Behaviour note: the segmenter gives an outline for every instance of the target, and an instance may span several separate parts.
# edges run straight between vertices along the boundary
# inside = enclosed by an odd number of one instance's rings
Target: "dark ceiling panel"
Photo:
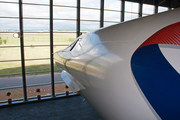
[[[169,5],[169,3],[171,3],[171,7],[174,8],[180,7],[180,0],[158,0],[159,6],[161,6],[168,7]],[[142,3],[147,4],[154,5],[155,1],[154,3],[155,0],[142,0],[144,2]],[[141,0],[126,0],[124,1],[136,2],[140,2]]]

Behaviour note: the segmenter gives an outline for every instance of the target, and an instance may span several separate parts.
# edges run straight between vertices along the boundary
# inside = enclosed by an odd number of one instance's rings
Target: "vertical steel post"
[[[19,0],[19,19],[20,33],[20,42],[21,56],[21,60],[22,74],[22,79],[23,87],[24,101],[27,101],[27,94],[26,85],[26,81],[25,66],[25,62],[24,57],[25,59],[24,54],[24,45],[23,30],[23,11],[22,4],[22,0]]]
[[[169,0],[168,5],[168,10],[171,10],[172,6],[171,5],[171,0]]]
[[[155,14],[158,13],[158,0],[154,0],[154,4],[155,8],[154,12]]]
[[[80,0],[77,0],[77,25],[76,29],[77,37],[81,36],[80,35]]]
[[[142,17],[142,10],[143,4],[143,0],[140,0],[139,3],[139,17]]]
[[[100,7],[100,28],[104,26],[104,0],[101,0]]]
[[[124,20],[125,10],[125,0],[121,0],[121,22],[125,21]]]
[[[51,73],[51,91],[52,97],[55,97],[55,93],[54,82],[54,65],[53,50],[53,0],[50,0],[50,59]]]

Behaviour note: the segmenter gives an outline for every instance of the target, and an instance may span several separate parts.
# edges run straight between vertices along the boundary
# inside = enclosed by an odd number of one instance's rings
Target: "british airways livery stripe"
[[[131,61],[131,65],[132,71],[137,82],[147,99],[151,105],[160,117],[164,120],[173,120],[180,119],[180,75],[168,61],[162,53],[162,52],[159,47],[159,44],[169,44],[170,46],[175,45],[180,45],[180,22],[170,25],[165,27],[157,32],[149,38],[141,45],[137,49],[132,56]]]

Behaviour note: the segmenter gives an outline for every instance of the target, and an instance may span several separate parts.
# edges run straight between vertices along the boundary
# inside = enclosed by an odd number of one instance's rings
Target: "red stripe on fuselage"
[[[180,45],[180,22],[178,22],[173,24],[172,24],[163,28],[154,34],[143,43],[138,47],[138,49],[145,46],[155,44],[169,44],[176,45]]]

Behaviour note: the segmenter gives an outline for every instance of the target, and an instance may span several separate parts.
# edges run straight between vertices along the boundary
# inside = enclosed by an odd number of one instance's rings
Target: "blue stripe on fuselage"
[[[132,71],[138,84],[146,97],[154,109],[163,120],[171,120],[180,119],[180,76],[178,72],[173,68],[165,58],[161,52],[158,45],[154,44],[155,45],[149,45],[141,48],[136,51],[135,52],[132,57],[131,62]]]

